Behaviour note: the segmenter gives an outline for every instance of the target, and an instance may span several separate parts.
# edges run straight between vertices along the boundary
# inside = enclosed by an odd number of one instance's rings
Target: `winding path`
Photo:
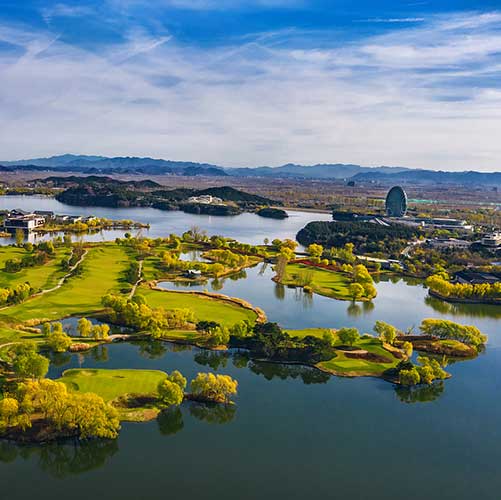
[[[30,296],[27,300],[29,300],[36,297],[41,296],[47,293],[52,292],[62,287],[65,282],[73,273],[82,262],[87,254],[89,250],[85,250],[80,258],[70,269],[64,276],[60,278],[55,286],[49,289],[45,289]],[[0,308],[0,311],[7,309],[18,304],[10,304]]]
[[[57,283],[54,287],[49,289],[45,289],[33,295],[29,298],[32,298],[46,294],[55,291],[61,287],[65,283],[66,279],[70,277],[73,273],[83,261],[89,250],[84,250],[84,251],[79,260],[69,269],[68,273],[61,277]]]
[[[141,276],[142,272],[143,264],[143,260],[140,260],[139,262],[138,275],[138,279],[134,285],[133,286],[129,295],[129,299],[132,299],[133,295],[134,296],[138,286],[143,280]]]

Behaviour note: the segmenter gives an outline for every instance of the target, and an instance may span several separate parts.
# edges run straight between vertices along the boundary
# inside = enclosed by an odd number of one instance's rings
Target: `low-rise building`
[[[23,230],[28,232],[39,227],[43,226],[45,223],[45,218],[34,214],[27,214],[29,215],[15,216],[11,216],[7,217],[4,221],[4,229],[9,232],[13,232],[19,229]]]
[[[194,196],[189,198],[187,202],[193,203],[210,204],[214,204],[218,205],[223,204],[223,200],[221,198],[210,196],[212,195],[202,195],[200,196]]]
[[[487,247],[491,247],[496,248],[500,246],[501,246],[501,232],[495,232],[484,236],[481,241],[481,244]]]
[[[462,240],[454,238],[434,238],[436,239],[431,239],[427,241],[427,245],[432,248],[441,249],[468,249],[471,245],[471,241]]]

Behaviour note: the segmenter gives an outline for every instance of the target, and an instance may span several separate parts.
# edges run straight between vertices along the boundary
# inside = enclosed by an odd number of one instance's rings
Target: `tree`
[[[91,321],[84,317],[83,317],[79,319],[77,326],[77,330],[80,336],[83,337],[87,338],[91,335],[92,325]]]
[[[177,406],[181,404],[183,400],[184,396],[183,390],[181,388],[177,383],[173,382],[167,378],[159,383],[157,389],[159,396],[159,398],[164,405],[169,406]]]
[[[421,324],[420,327],[421,332],[425,335],[435,336],[444,339],[450,339],[455,340],[469,344],[477,348],[486,343],[487,341],[487,336],[481,333],[479,329],[473,326],[455,323],[449,320],[437,319],[424,319]]]
[[[363,297],[364,295],[364,289],[362,285],[358,283],[351,283],[349,287],[349,294],[352,298],[354,302],[355,301]]]
[[[335,337],[331,330],[330,329],[326,329],[328,330],[325,330],[322,336],[323,340],[327,343],[332,346],[333,345],[335,341]]]
[[[68,396],[67,409],[61,420],[63,427],[76,430],[81,439],[88,439],[93,437],[102,438],[113,439],[117,437],[120,427],[120,423],[117,410],[107,403],[99,396],[93,393],[77,394],[71,394]]]
[[[187,384],[187,380],[179,371],[175,370],[172,373],[166,377],[169,381],[174,383],[178,385],[181,389],[183,392],[185,389]]]
[[[397,329],[393,326],[389,324],[382,321],[376,321],[375,325],[373,329],[375,333],[377,333],[381,341],[385,342],[391,345],[393,344],[397,336]]]
[[[191,389],[194,397],[203,400],[224,403],[229,403],[231,396],[237,393],[238,382],[227,375],[217,375],[210,373],[198,373],[197,377],[191,381]]]
[[[323,253],[324,249],[322,245],[318,245],[318,244],[313,243],[308,246],[307,251],[310,256],[314,259],[320,259]]]
[[[18,377],[39,379],[44,377],[48,370],[49,364],[49,360],[43,356],[37,353],[37,347],[35,343],[26,343],[16,345],[12,350],[14,357],[12,364],[13,370]]]
[[[409,358],[412,356],[413,350],[413,345],[411,342],[407,341],[404,341],[402,345],[402,349],[408,358]]]
[[[48,337],[50,334],[52,330],[52,328],[50,322],[46,322],[42,324],[41,329],[42,333],[44,337]]]
[[[348,344],[351,346],[355,343],[359,341],[360,337],[360,334],[357,328],[341,328],[337,333],[341,343],[345,345]]]
[[[54,331],[47,336],[47,344],[49,348],[55,352],[59,353],[64,352],[68,350],[72,343],[71,337],[64,332]]]
[[[25,235],[23,230],[21,229],[16,229],[15,233],[15,237],[16,245],[19,247],[21,247],[24,241]]]
[[[401,370],[399,373],[399,380],[402,385],[407,386],[414,386],[420,383],[420,375],[415,367],[408,370]]]
[[[17,420],[19,409],[19,404],[17,400],[13,398],[9,397],[4,397],[0,402],[0,430],[4,430],[8,428],[17,424]]]

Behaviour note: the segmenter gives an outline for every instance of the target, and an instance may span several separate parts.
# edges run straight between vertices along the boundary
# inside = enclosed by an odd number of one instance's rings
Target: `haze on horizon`
[[[399,166],[444,170],[501,171],[501,11],[496,0],[451,0],[412,2],[381,1],[315,0],[27,0],[23,2],[4,0],[0,12],[0,155],[3,160],[26,159],[68,153],[111,156],[142,156],[234,166],[334,163]]]

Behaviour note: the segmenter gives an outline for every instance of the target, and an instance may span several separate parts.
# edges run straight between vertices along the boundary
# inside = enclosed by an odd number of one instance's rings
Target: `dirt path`
[[[77,268],[81,264],[88,252],[86,249],[80,258],[70,269],[63,277],[59,279],[58,283],[52,288],[43,290],[34,294],[30,296],[27,300],[29,300],[36,297],[41,296],[47,293],[52,292],[60,288],[65,282],[73,273]],[[1,308],[0,307],[0,311],[7,309],[18,304],[10,304]]]
[[[80,258],[70,269],[67,274],[64,275],[53,288],[43,290],[29,297],[32,298],[46,294],[55,291],[60,288],[65,283],[66,279],[70,277],[73,273],[83,261],[88,252],[86,249]]]
[[[138,279],[134,285],[129,295],[129,299],[132,299],[133,295],[134,296],[138,286],[143,281],[141,277],[143,265],[143,260],[140,260],[139,263],[138,275]]]

